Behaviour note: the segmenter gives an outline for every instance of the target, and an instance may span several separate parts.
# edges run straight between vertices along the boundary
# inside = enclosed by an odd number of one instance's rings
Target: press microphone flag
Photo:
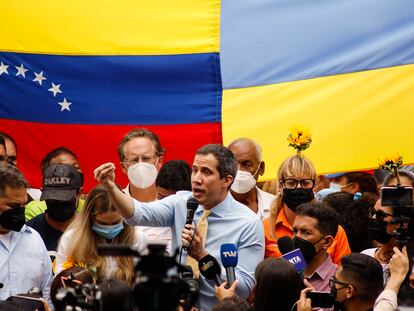
[[[206,279],[210,280],[214,280],[216,285],[219,286],[222,284],[220,277],[221,273],[221,269],[220,265],[216,259],[212,256],[210,255],[206,255],[206,256],[199,260],[199,270],[202,276],[203,275]]]
[[[221,257],[221,261],[226,270],[227,280],[229,286],[233,286],[232,285],[236,279],[235,272],[235,267],[237,266],[238,260],[238,255],[236,246],[233,244],[222,244],[221,247],[220,251]]]
[[[291,239],[287,236],[282,236],[284,237],[279,238],[277,242],[283,258],[287,260],[295,266],[295,268],[298,273],[303,273],[307,266],[307,264],[302,253],[300,249],[296,248],[295,247]]]

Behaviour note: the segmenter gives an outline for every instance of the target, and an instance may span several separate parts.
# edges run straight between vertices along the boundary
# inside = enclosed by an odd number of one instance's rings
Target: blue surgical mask
[[[116,237],[124,228],[123,224],[122,222],[115,225],[101,225],[93,222],[92,229],[94,231],[106,239],[112,239]]]

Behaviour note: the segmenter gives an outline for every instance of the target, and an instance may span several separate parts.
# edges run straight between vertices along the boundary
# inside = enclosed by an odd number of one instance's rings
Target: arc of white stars
[[[60,84],[54,84],[53,82],[51,83],[52,87],[47,90],[50,91],[53,93],[53,97],[56,97],[57,93],[62,93],[62,91],[60,89]]]
[[[9,74],[8,71],[8,69],[9,65],[7,65],[2,62],[0,62],[0,77],[3,73],[8,74]]]
[[[70,111],[70,106],[72,103],[67,101],[65,97],[63,101],[64,102],[58,102],[58,103],[61,107],[61,111],[62,113],[65,109],[66,110]]]
[[[35,78],[34,77],[33,82],[38,82],[40,86],[41,84],[42,86],[42,82],[45,80],[46,80],[48,79],[43,76],[43,71],[42,71],[39,73],[34,72]]]
[[[25,73],[29,70],[25,68],[23,64],[19,65],[21,66],[15,66],[15,67],[17,70],[16,76],[22,75],[25,79]]]

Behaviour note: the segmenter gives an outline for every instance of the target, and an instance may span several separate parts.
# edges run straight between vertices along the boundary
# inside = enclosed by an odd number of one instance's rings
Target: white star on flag
[[[70,110],[69,106],[73,103],[67,101],[65,97],[63,101],[64,102],[58,102],[58,103],[61,107],[61,112],[63,112],[65,110],[71,111]]]
[[[53,93],[53,97],[54,97],[58,94],[56,93],[62,93],[62,91],[60,89],[60,84],[55,85],[52,81],[52,87],[49,89],[47,90],[50,91]]]
[[[35,77],[36,78],[32,80],[35,82],[38,82],[40,86],[41,84],[42,86],[42,82],[43,80],[47,80],[43,75],[43,71],[42,71],[39,73],[34,72]]]
[[[10,66],[8,65],[6,65],[2,62],[0,62],[1,66],[0,64],[0,77],[3,73],[8,74],[8,70],[6,69]]]
[[[19,65],[21,66],[15,66],[15,67],[17,70],[16,76],[22,75],[25,79],[25,73],[29,70],[27,69],[22,65],[24,64]]]

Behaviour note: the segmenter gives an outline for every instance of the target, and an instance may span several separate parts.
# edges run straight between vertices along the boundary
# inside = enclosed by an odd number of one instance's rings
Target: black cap
[[[76,198],[79,190],[83,184],[83,178],[82,174],[77,171],[73,166],[65,164],[59,164],[55,165],[52,165],[46,168],[44,172],[43,185],[41,200],[49,200],[70,201]]]

